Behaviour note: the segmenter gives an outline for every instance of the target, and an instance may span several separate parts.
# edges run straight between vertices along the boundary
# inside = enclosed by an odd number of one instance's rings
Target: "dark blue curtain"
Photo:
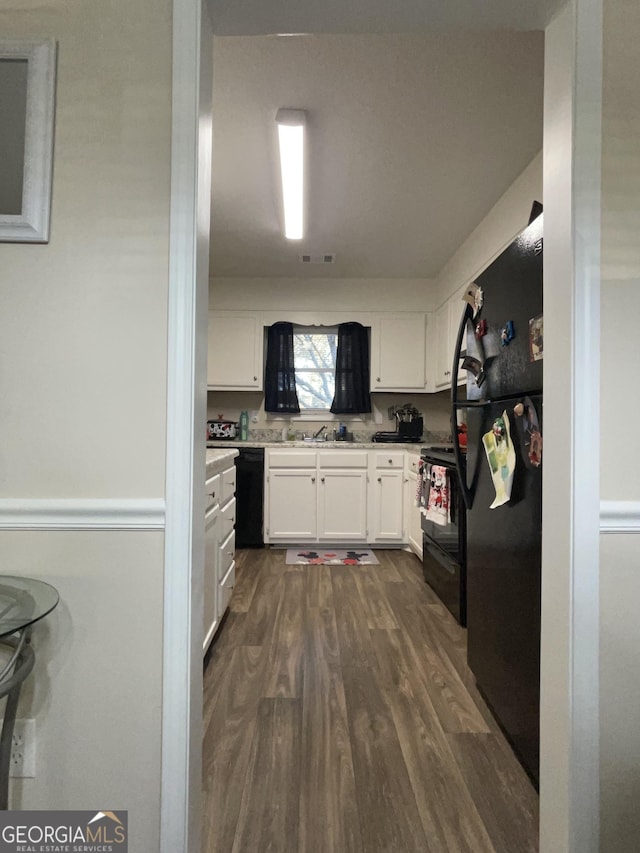
[[[335,393],[330,412],[337,414],[358,414],[371,412],[370,391],[368,330],[359,323],[351,322],[338,325],[338,339],[336,360]]]
[[[293,333],[293,324],[285,322],[279,322],[269,327],[267,334],[267,351],[265,375],[265,410],[269,412],[288,414],[295,414],[300,412],[299,404],[296,390],[294,358]]]

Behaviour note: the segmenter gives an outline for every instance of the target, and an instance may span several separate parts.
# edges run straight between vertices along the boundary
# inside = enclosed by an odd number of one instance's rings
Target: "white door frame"
[[[202,770],[202,664],[204,540],[204,501],[207,326],[211,173],[211,104],[213,39],[205,0],[173,0],[173,62],[170,240],[169,275],[165,565],[164,591],[162,747],[160,853],[200,853]]]
[[[561,478],[553,491],[549,475],[545,480],[541,701],[541,853],[595,853],[598,847],[598,499],[598,403],[599,280],[596,248],[599,244],[599,187],[594,179],[593,162],[597,159],[601,105],[598,100],[602,25],[600,0],[567,0],[568,55],[569,120],[563,141],[564,182],[557,186],[552,161],[545,161],[545,278],[559,280],[558,291],[545,290],[546,327],[545,364],[553,358],[565,389],[560,395],[545,381],[545,421],[547,470],[559,463]],[[204,424],[206,417],[206,319],[208,271],[211,39],[205,0],[173,0],[173,93],[167,416],[166,549],[165,553],[161,853],[199,853],[201,815],[202,589],[204,505]],[[554,220],[562,225],[555,244],[547,229]],[[545,144],[551,143],[545,123]]]
[[[597,853],[599,842],[599,406],[600,165],[602,98],[602,0],[569,0],[546,30],[545,53],[544,184],[544,258],[545,368],[542,584],[540,807],[540,853]]]

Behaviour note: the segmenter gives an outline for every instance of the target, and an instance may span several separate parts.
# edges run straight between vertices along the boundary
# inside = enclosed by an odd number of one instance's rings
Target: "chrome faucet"
[[[318,439],[323,432],[327,429],[327,425],[324,425],[313,435],[313,439]]]

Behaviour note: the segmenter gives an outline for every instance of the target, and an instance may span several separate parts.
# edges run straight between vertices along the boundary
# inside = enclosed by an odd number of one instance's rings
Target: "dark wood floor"
[[[517,853],[537,850],[538,798],[477,692],[466,664],[465,633],[424,583],[418,558],[404,551],[376,551],[380,565],[356,567],[286,566],[284,550],[240,551],[237,556],[237,583],[227,618],[211,650],[205,674],[204,711],[204,853],[437,853]]]

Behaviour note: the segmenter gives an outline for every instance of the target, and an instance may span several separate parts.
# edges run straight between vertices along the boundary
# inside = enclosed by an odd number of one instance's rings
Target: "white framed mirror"
[[[47,242],[49,237],[55,102],[56,43],[54,39],[42,40],[0,40],[0,242]]]

